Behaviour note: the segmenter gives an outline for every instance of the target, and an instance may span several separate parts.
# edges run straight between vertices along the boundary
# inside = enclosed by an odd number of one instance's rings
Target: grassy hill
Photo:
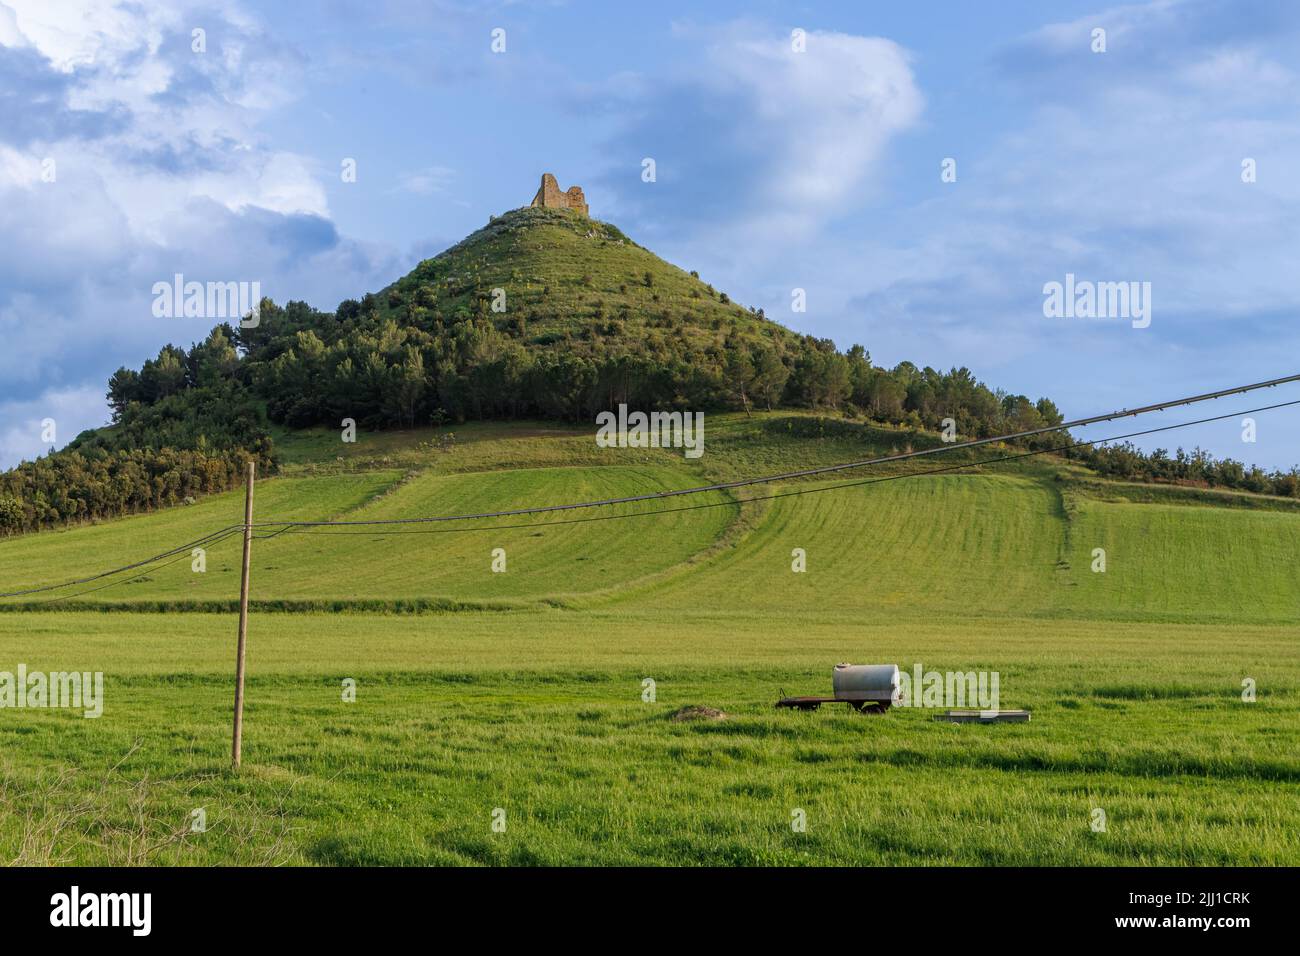
[[[121,367],[108,382],[114,424],[81,434],[64,450],[0,473],[0,536],[161,509],[237,486],[248,457],[270,473],[305,450],[300,434],[311,428],[359,427],[371,434],[466,422],[588,422],[625,404],[634,411],[721,412],[781,409],[791,436],[826,438],[834,433],[907,432],[909,440],[933,443],[935,431],[951,427],[963,438],[1026,433],[1020,447],[1037,447],[1069,436],[1041,434],[1065,420],[1053,402],[991,389],[963,367],[944,372],[903,362],[893,369],[877,368],[861,344],[842,351],[830,340],[794,333],[654,255],[611,226],[568,211],[529,208],[510,211],[379,292],[344,301],[330,314],[293,300],[282,306],[264,299],[253,327],[222,325],[188,349],[167,345],[138,371]],[[1300,501],[1300,470],[1268,472],[1200,452],[1145,455],[1127,445],[1075,448],[1071,454],[1098,475],[1265,493]]]
[[[697,348],[720,347],[730,333],[752,340],[777,340],[792,346],[800,336],[729,300],[726,295],[632,241],[615,226],[566,210],[527,207],[507,212],[378,293],[378,306],[382,317],[403,321],[412,308],[464,319],[485,313],[502,329],[518,330],[529,348],[563,351],[564,355],[591,355],[601,339],[637,344],[648,351],[684,341]],[[499,313],[490,310],[495,289],[504,291]]]

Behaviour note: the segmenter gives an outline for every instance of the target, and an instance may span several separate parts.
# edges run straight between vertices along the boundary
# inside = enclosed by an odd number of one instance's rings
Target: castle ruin
[[[552,173],[544,173],[541,178],[541,185],[529,206],[534,207],[571,209],[585,216],[589,216],[589,208],[581,187],[573,186],[562,192],[555,177]]]

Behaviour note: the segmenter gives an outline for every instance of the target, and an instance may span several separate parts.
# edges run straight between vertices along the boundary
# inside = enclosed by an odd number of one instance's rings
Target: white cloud
[[[128,5],[115,0],[4,0],[0,8],[8,8],[9,16],[2,18],[13,24],[13,32],[7,33],[0,27],[0,41],[10,46],[22,44],[35,48],[59,70],[70,73],[80,68],[95,66],[120,75],[131,54],[143,45],[157,47],[163,26],[173,26],[180,17],[182,5]]]
[[[430,166],[405,174],[400,178],[399,189],[418,195],[423,196],[446,193],[455,178],[455,171],[449,167],[441,166]]]
[[[762,273],[770,269],[774,245],[817,239],[827,224],[851,215],[878,195],[882,160],[897,137],[917,125],[926,107],[906,49],[889,39],[818,30],[807,31],[804,51],[794,50],[789,30],[743,21],[719,27],[675,24],[684,64],[651,81],[617,74],[607,95],[626,120],[604,149],[612,164],[588,195],[605,216],[637,227],[638,237],[678,261],[687,261],[718,276]],[[644,157],[655,160],[657,181],[646,185],[637,174]]]
[[[49,451],[52,445],[42,440],[45,419],[53,419],[57,446],[62,446],[86,429],[98,427],[106,423],[105,386],[88,385],[49,389],[36,398],[0,402],[0,461],[12,464],[20,460],[30,460]]]
[[[197,196],[208,197],[234,210],[251,205],[286,213],[329,214],[325,194],[305,158],[269,147],[258,126],[267,110],[293,97],[292,56],[275,49],[273,56],[256,50],[257,28],[232,6],[220,9],[196,2],[140,3],[121,0],[7,0],[18,30],[17,44],[0,29],[0,42],[33,48],[70,79],[66,108],[116,117],[122,122],[105,134],[91,137],[72,135],[40,143],[40,157],[53,156],[65,170],[79,168],[98,174],[131,227],[144,238],[156,238],[159,224]],[[206,24],[209,49],[201,54],[191,51],[190,32],[196,24]]]
[[[27,40],[19,28],[15,10],[10,6],[4,3],[0,3],[0,45],[16,48],[27,45]]]
[[[915,83],[906,51],[891,40],[819,31],[808,33],[805,52],[794,52],[789,38],[758,37],[739,29],[709,48],[704,82],[725,93],[737,92],[750,102],[755,122],[747,127],[757,151],[765,155],[773,189],[763,199],[775,205],[831,212],[861,186],[890,138],[916,123],[925,102]]]
[[[6,254],[0,260],[0,408],[5,412],[0,468],[41,449],[30,442],[30,418],[39,407],[55,405],[70,425],[59,429],[60,444],[106,416],[102,387],[59,390],[54,383],[104,380],[118,364],[136,365],[168,340],[185,346],[206,334],[208,324],[154,320],[149,307],[151,285],[180,271],[203,279],[260,281],[266,295],[310,299],[328,308],[340,299],[383,284],[400,265],[394,252],[340,239],[330,221],[325,184],[314,160],[277,147],[266,125],[270,110],[297,96],[299,54],[283,46],[232,3],[89,0],[0,0],[0,41],[20,97],[26,82],[38,93],[29,109],[0,126],[0,233],[6,237]],[[192,52],[190,30],[196,25],[207,29],[207,53]],[[41,162],[55,161],[56,180],[42,181]]]

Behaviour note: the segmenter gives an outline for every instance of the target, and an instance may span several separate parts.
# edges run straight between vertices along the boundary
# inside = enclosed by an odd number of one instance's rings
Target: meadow
[[[1052,458],[845,487],[810,481],[711,496],[699,510],[658,513],[675,503],[623,506],[620,520],[572,521],[578,515],[459,524],[439,533],[287,533],[256,541],[243,770],[228,769],[238,538],[214,546],[202,575],[186,560],[57,604],[8,598],[0,612],[0,669],[104,671],[105,714],[94,720],[66,710],[0,709],[0,860],[30,864],[1134,864],[1294,864],[1300,861],[1299,515],[1285,502],[1198,490],[1110,485]],[[258,483],[258,520],[386,518],[504,508],[689,485],[786,467],[790,461],[844,461],[920,440],[867,427],[808,434],[808,423],[775,418],[724,420],[698,463],[666,450],[595,450],[589,434],[525,425],[382,436],[341,449],[327,432],[286,439],[284,475]],[[1001,706],[1031,709],[1027,725],[950,725],[915,707],[868,717],[831,705],[811,714],[773,709],[781,695],[828,693],[831,666],[842,660],[1001,674]],[[0,582],[6,590],[109,567],[240,521],[243,496],[233,493],[165,512],[0,542]],[[491,572],[492,548],[505,549],[507,571]],[[723,719],[687,719],[699,706],[724,712]],[[791,571],[792,549],[806,551],[807,572]],[[1092,571],[1094,548],[1106,549],[1107,571]],[[355,702],[343,701],[344,680],[355,681]],[[905,474],[898,466],[854,479]],[[1247,677],[1258,699],[1242,700]]]

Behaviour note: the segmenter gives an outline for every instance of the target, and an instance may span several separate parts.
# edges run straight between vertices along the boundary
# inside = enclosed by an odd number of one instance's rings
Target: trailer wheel
[[[890,703],[886,701],[849,701],[850,706],[859,713],[878,714],[883,714],[888,710]]]

